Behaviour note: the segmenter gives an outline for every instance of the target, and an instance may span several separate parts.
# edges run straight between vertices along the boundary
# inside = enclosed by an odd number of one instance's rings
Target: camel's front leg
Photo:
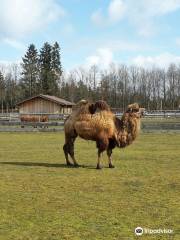
[[[97,165],[96,169],[102,169],[101,162],[101,157],[102,153],[100,149],[98,149],[98,158]]]
[[[114,168],[114,165],[112,163],[112,149],[107,148],[109,149],[107,149],[108,160],[109,164],[109,168]]]
[[[70,135],[66,135],[66,141],[63,147],[64,152],[66,160],[67,165],[70,166],[75,165],[73,166],[78,166],[78,164],[75,159],[74,154],[74,143],[77,136],[75,133],[75,131],[72,137],[72,135],[68,136]],[[68,157],[68,155],[70,155],[72,159],[74,164],[71,163]]]
[[[64,152],[67,166],[72,166],[73,165],[70,161],[68,157],[69,151],[70,148],[69,143],[65,143],[63,147]]]
[[[101,166],[101,156],[103,151],[105,151],[108,147],[109,142],[108,139],[102,139],[100,140],[99,140],[96,142],[98,150],[98,156],[97,167],[95,168],[99,169],[103,168]]]

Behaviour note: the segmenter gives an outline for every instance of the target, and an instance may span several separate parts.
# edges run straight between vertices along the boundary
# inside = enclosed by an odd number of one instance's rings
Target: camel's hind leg
[[[96,169],[102,169],[101,162],[101,158],[102,152],[99,148],[98,151],[98,158],[97,165]]]
[[[79,166],[74,156],[74,143],[77,136],[72,138],[71,139],[70,148],[69,149],[69,153],[73,161],[75,167],[78,167]]]
[[[69,156],[67,155],[70,155],[73,161],[74,165],[74,166],[78,166],[78,164],[76,160],[75,161],[74,152],[74,143],[77,136],[77,135],[74,131],[74,134],[70,136],[67,136],[66,134],[66,141],[63,147],[64,152],[66,160],[67,165],[73,165],[69,159]]]
[[[112,163],[112,149],[114,149],[116,145],[116,143],[113,139],[109,139],[109,145],[107,151],[108,160],[109,164],[109,168],[114,168],[114,165]]]
[[[68,166],[72,166],[73,165],[69,159],[69,155],[68,157],[70,147],[69,144],[70,143],[65,143],[63,147],[64,153],[65,155],[66,163]]]
[[[114,165],[112,163],[112,149],[107,148],[109,149],[107,149],[108,160],[109,164],[109,168],[114,168]]]

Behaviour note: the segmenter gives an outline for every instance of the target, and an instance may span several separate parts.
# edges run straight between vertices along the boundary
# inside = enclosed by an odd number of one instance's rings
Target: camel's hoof
[[[77,168],[81,166],[78,164],[74,164],[74,168],[75,167]]]
[[[102,166],[99,164],[98,163],[96,169],[102,169]]]
[[[69,162],[65,163],[68,165],[66,166],[73,166],[73,164]]]
[[[111,164],[109,164],[109,168],[115,168],[115,166]]]

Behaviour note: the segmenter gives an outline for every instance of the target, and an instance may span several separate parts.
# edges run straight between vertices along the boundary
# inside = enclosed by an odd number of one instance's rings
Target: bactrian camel
[[[97,169],[101,169],[101,155],[103,151],[107,151],[108,160],[109,164],[109,168],[113,168],[114,166],[112,163],[112,151],[116,146],[120,148],[125,147],[129,145],[134,141],[137,136],[140,129],[140,121],[142,113],[142,110],[137,103],[132,104],[128,106],[126,111],[123,115],[121,119],[117,118],[114,113],[113,114],[106,102],[102,101],[99,101],[95,103],[90,103],[85,100],[81,100],[75,107],[72,113],[65,121],[64,129],[65,133],[65,143],[63,148],[66,160],[67,165],[79,166],[74,156],[74,144],[75,140],[78,136],[86,140],[90,140],[95,141],[98,151]],[[69,155],[71,156],[73,163],[69,160]]]

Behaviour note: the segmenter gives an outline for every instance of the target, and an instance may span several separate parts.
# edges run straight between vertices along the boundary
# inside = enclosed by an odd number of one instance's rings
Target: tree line
[[[102,99],[108,102],[112,107],[124,110],[129,103],[137,102],[148,110],[178,109],[180,106],[180,66],[171,63],[168,68],[165,69],[154,67],[150,69],[134,66],[120,65],[111,64],[107,70],[101,70],[96,66],[92,66],[90,69],[86,70],[82,68],[76,69],[72,71],[61,81],[60,90],[62,96],[76,102],[80,99],[85,98],[91,99],[93,100]]]
[[[21,64],[14,64],[6,70],[1,65],[0,70],[0,91],[1,111],[7,111],[15,108],[16,103],[24,99],[41,93],[44,94],[54,95],[76,103],[81,99],[88,99],[94,101],[102,99],[108,102],[111,107],[118,108],[124,110],[128,103],[137,102],[148,110],[162,109],[178,109],[180,105],[180,65],[172,64],[166,69],[156,67],[152,67],[151,69],[135,66],[119,65],[113,63],[106,69],[101,69],[95,65],[89,68],[85,67],[80,67],[67,72],[62,70],[61,57],[61,50],[59,44],[56,42],[52,45],[46,42],[38,52],[34,44],[30,45],[22,59]]]

